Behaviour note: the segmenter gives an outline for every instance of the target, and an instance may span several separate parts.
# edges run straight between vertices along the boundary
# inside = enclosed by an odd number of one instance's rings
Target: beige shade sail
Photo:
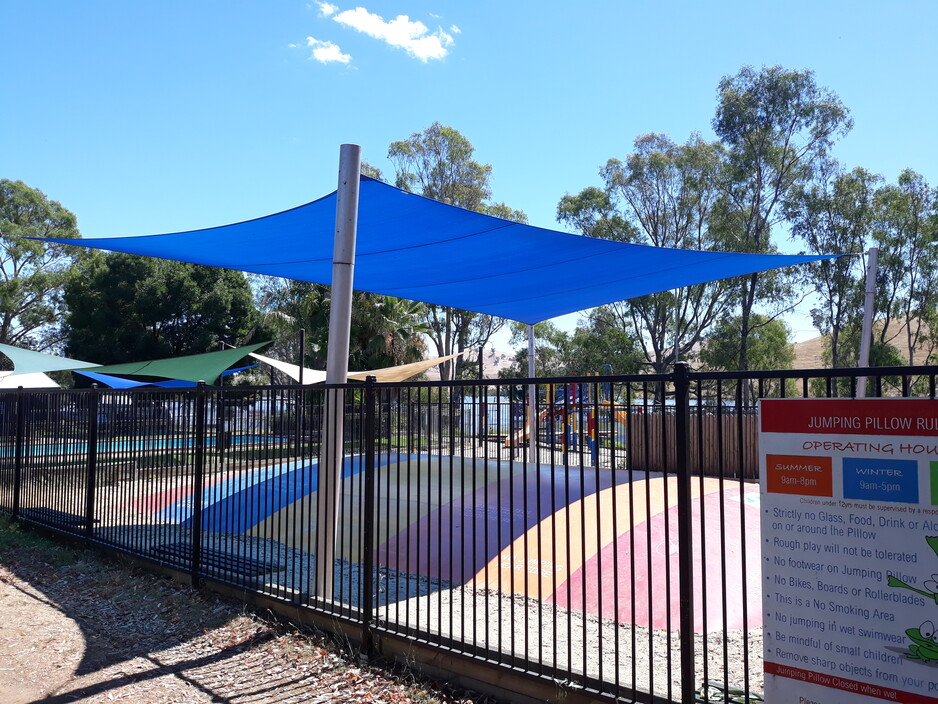
[[[364,381],[367,376],[375,376],[377,381],[386,383],[403,381],[416,375],[432,367],[459,356],[464,353],[460,352],[446,356],[393,367],[361,372],[350,372],[347,378]]]
[[[381,369],[347,373],[347,378],[363,381],[369,376],[375,376],[379,382],[391,383],[403,381],[416,375],[434,366],[459,356],[464,353],[460,352],[442,357]],[[253,353],[250,356],[277,369],[298,383],[300,376],[300,366]],[[326,380],[326,372],[303,367],[303,384],[308,385],[322,383]]]

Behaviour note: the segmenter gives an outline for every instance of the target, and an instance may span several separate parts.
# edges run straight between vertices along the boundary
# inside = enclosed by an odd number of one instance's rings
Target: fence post
[[[205,382],[200,380],[196,390],[195,428],[196,434],[195,443],[194,473],[192,498],[193,504],[191,518],[191,559],[190,572],[193,586],[199,586],[201,565],[202,519],[203,488],[205,463],[205,445],[207,433],[207,391]]]
[[[689,430],[690,407],[689,402],[689,370],[686,362],[678,362],[674,367],[676,456],[678,509],[679,569],[681,700],[688,703],[695,700],[695,679],[694,618],[692,481],[689,454],[690,437]]]
[[[85,514],[85,533],[89,538],[93,536],[94,530],[95,501],[96,483],[97,459],[99,393],[97,383],[93,384],[89,393],[88,413],[87,452],[86,479]]]
[[[374,617],[374,578],[375,566],[374,562],[376,485],[375,467],[376,463],[375,451],[376,447],[376,377],[370,375],[366,378],[364,392],[364,488],[363,545],[362,564],[363,572],[362,617],[363,635],[362,652],[367,657],[372,657],[375,648],[372,629]]]
[[[18,517],[20,508],[22,477],[22,468],[24,455],[25,437],[25,411],[24,392],[23,387],[19,387],[16,393],[16,423],[14,457],[14,477],[13,498],[12,515],[14,519]]]

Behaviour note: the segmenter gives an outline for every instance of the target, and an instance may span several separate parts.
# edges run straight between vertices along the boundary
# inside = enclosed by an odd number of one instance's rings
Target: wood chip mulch
[[[239,606],[151,574],[119,564],[86,551],[61,547],[0,520],[0,700],[6,704],[128,701],[137,704],[175,704],[209,702],[232,704],[315,704],[331,702],[422,704],[482,704],[490,699],[449,690],[443,683],[429,682],[405,672],[394,673],[358,663],[352,647],[343,648],[326,637],[250,613]]]

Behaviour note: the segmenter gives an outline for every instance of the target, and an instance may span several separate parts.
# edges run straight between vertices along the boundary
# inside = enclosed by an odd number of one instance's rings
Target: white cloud
[[[453,34],[461,34],[461,29],[456,25],[451,25],[450,30]]]
[[[318,40],[312,37],[307,37],[307,46],[312,49],[312,58],[322,63],[331,63],[336,62],[346,64],[350,62],[352,57],[348,54],[342,53],[339,46],[330,41],[324,41]]]
[[[327,2],[322,1],[317,3],[320,9],[321,16],[328,17],[334,14],[339,10],[337,6]]]
[[[431,59],[443,59],[449,52],[448,47],[454,43],[453,37],[441,29],[431,33],[421,21],[411,21],[407,15],[400,15],[390,21],[386,21],[379,15],[371,13],[361,6],[355,9],[341,12],[331,17],[335,21],[383,41],[392,46],[403,48],[409,55],[426,63]]]

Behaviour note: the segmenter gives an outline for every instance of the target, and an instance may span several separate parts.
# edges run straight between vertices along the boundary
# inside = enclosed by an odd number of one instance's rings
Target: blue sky
[[[335,190],[339,144],[359,143],[365,159],[391,175],[387,146],[438,121],[456,128],[475,145],[477,160],[493,165],[493,197],[527,213],[532,224],[554,228],[556,203],[564,195],[598,183],[597,169],[610,157],[625,157],[637,135],[656,130],[682,142],[695,130],[710,138],[718,80],[747,64],[814,69],[818,83],[837,92],[856,120],[854,130],[839,143],[834,154],[849,167],[862,166],[893,180],[903,168],[913,168],[938,186],[938,41],[938,1],[668,2],[583,1],[579,2],[363,0],[364,5],[283,0],[163,0],[159,2],[0,0],[0,63],[4,68],[0,147],[0,177],[23,180],[76,213],[84,237],[178,231],[228,223],[286,209]],[[798,338],[813,336],[795,321]]]

